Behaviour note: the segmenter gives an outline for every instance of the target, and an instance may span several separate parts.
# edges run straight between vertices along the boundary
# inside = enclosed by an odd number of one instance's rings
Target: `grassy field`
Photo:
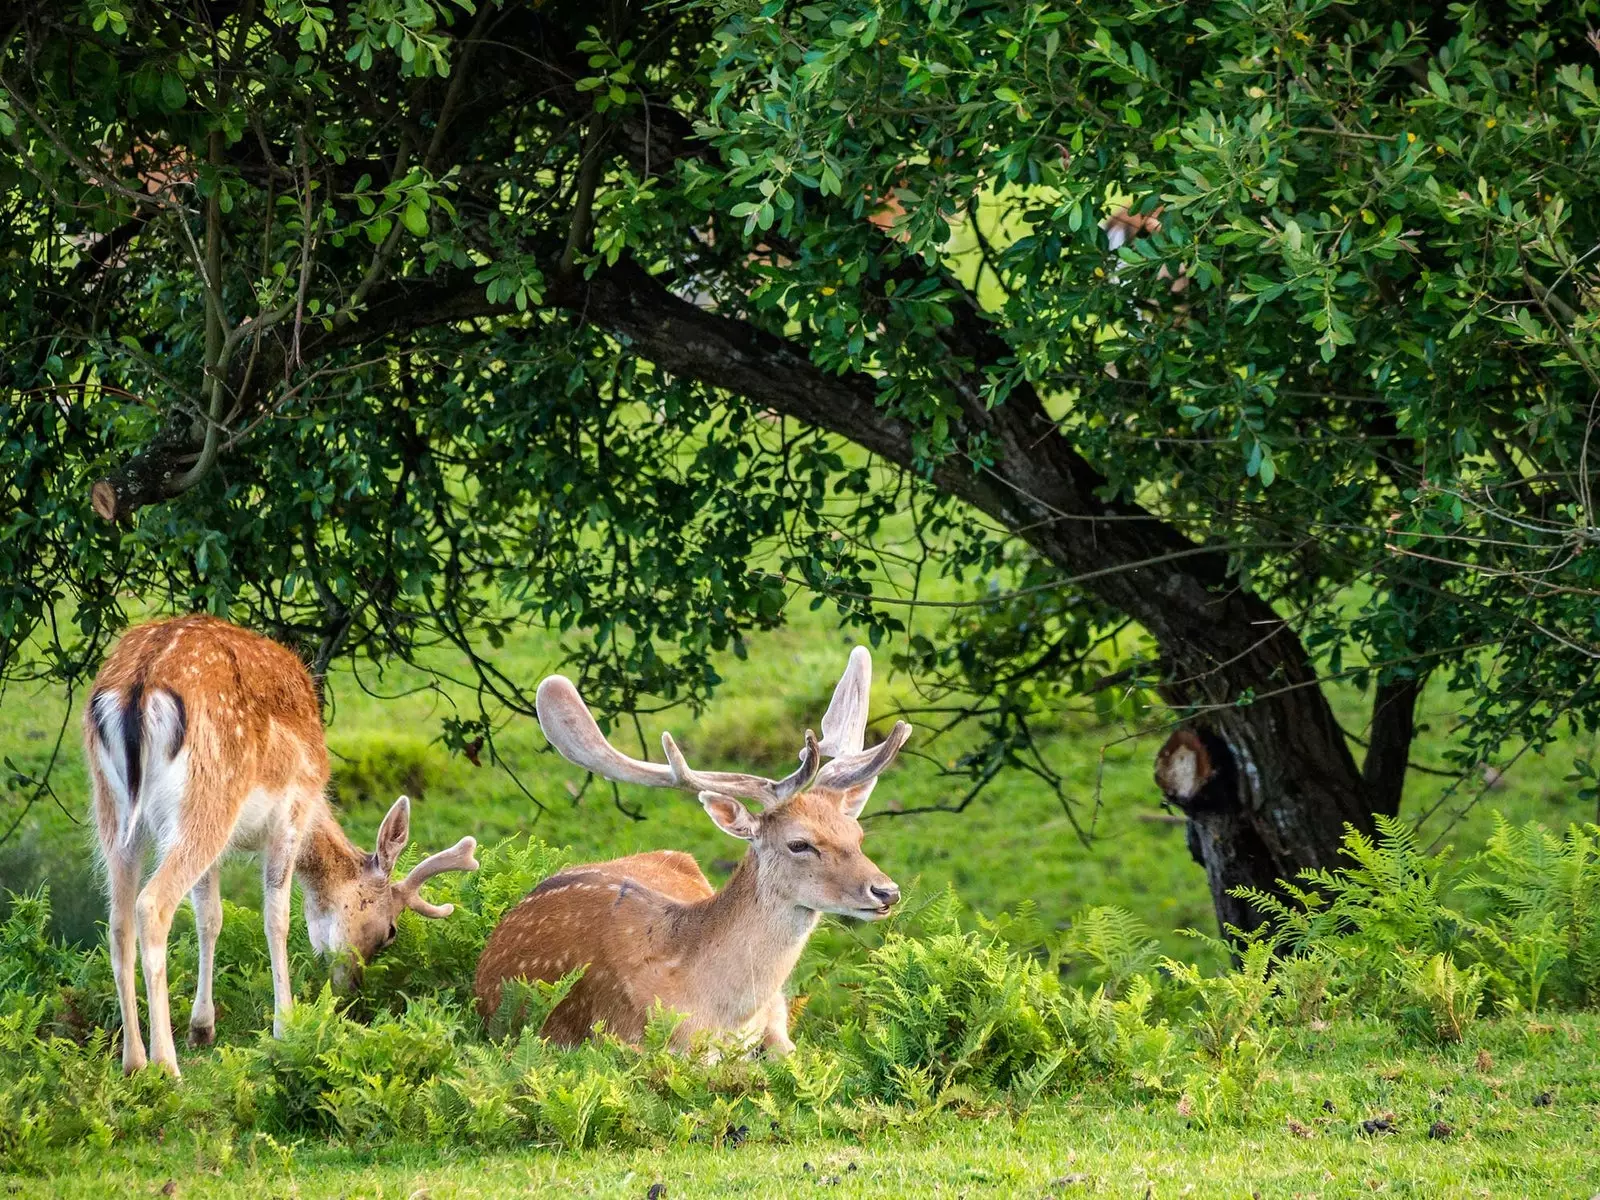
[[[1427,1052],[1400,1042],[1390,1028],[1342,1024],[1321,1033],[1302,1033],[1281,1060],[1268,1101],[1246,1127],[1198,1128],[1172,1100],[1132,1105],[1090,1090],[1016,1113],[946,1114],[896,1126],[891,1119],[851,1140],[804,1136],[774,1142],[755,1132],[743,1145],[693,1145],[662,1150],[565,1152],[547,1149],[481,1154],[416,1148],[349,1149],[326,1144],[285,1147],[265,1137],[239,1144],[172,1128],[159,1145],[74,1151],[44,1178],[12,1178],[5,1185],[12,1196],[96,1198],[114,1194],[222,1197],[360,1197],[441,1200],[479,1196],[712,1197],[783,1196],[867,1197],[976,1196],[1261,1197],[1381,1195],[1427,1197],[1588,1197],[1600,1190],[1600,1161],[1595,1155],[1600,1094],[1592,1049],[1600,1041],[1600,1019],[1569,1018],[1533,1035],[1509,1022],[1480,1025],[1468,1044]]]

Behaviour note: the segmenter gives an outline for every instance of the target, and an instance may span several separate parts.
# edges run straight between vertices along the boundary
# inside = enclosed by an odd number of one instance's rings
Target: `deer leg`
[[[133,845],[121,845],[115,801],[103,785],[98,771],[92,768],[96,819],[104,863],[107,871],[109,955],[122,1019],[122,1059],[124,1072],[130,1074],[143,1068],[147,1062],[137,1003],[135,913],[143,851],[143,840],[136,831]]]
[[[122,1060],[124,1072],[130,1074],[143,1068],[148,1063],[141,1033],[136,987],[136,950],[135,911],[139,888],[140,857],[138,853],[113,852],[106,855],[109,897],[109,949],[113,975],[118,994],[122,1020]]]
[[[220,889],[220,865],[213,864],[189,893],[195,916],[198,951],[197,987],[190,1020],[188,1040],[191,1047],[209,1047],[215,1039],[215,1018],[213,989],[216,942],[223,923]]]
[[[768,1053],[776,1057],[782,1057],[792,1052],[796,1048],[788,1034],[789,1004],[781,989],[772,996],[765,1009],[765,1023],[762,1033],[762,1042]]]
[[[167,968],[167,940],[178,905],[215,863],[226,843],[227,828],[192,828],[190,840],[180,840],[171,847],[138,897],[135,907],[148,1010],[150,1060],[175,1076],[180,1075],[172,1033]]]
[[[286,1019],[293,1006],[292,982],[289,969],[287,943],[290,920],[290,903],[293,875],[300,843],[300,830],[290,825],[268,847],[263,857],[263,916],[271,966],[274,996],[274,1037],[282,1037]]]

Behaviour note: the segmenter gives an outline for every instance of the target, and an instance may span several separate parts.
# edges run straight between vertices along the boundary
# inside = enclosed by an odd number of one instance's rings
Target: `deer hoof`
[[[160,1059],[153,1059],[149,1064],[149,1069],[158,1072],[163,1072],[175,1079],[182,1077],[176,1061],[171,1062]]]
[[[192,1048],[203,1048],[210,1047],[215,1041],[215,1028],[213,1023],[202,1026],[191,1025],[188,1034],[188,1045]]]

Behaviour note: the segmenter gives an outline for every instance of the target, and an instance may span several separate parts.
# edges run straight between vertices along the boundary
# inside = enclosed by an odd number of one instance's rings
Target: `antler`
[[[847,666],[836,687],[821,725],[823,736],[820,746],[822,753],[832,759],[859,753],[863,748],[869,708],[871,678],[871,659],[869,651],[864,646],[857,646],[851,652]]]
[[[609,780],[695,792],[712,792],[771,805],[781,803],[815,785],[841,790],[863,789],[862,800],[877,778],[894,760],[911,733],[911,725],[899,721],[887,739],[870,750],[864,749],[871,681],[871,659],[866,647],[855,647],[822,721],[823,740],[807,729],[798,769],[781,780],[741,773],[697,771],[690,767],[670,733],[661,735],[667,765],[632,758],[610,745],[570,679],[555,674],[544,679],[537,690],[536,708],[541,727],[552,746],[568,760]]]
[[[423,859],[396,887],[396,892],[401,895],[408,907],[426,917],[445,918],[453,912],[453,904],[435,905],[421,897],[420,886],[430,878],[445,871],[458,870],[475,871],[480,867],[474,856],[476,845],[475,837],[464,837],[454,846]]]
[[[759,800],[768,804],[780,803],[810,787],[821,769],[822,755],[814,732],[808,729],[805,734],[805,744],[800,754],[800,767],[784,779],[775,781],[762,777],[737,773],[699,772],[690,768],[670,734],[663,733],[662,742],[674,780],[674,786],[693,792],[711,791],[735,797]]]
[[[845,790],[871,786],[879,775],[891,765],[912,732],[911,724],[899,720],[885,740],[871,749],[835,758],[822,768],[816,779],[817,785],[838,790]]]
[[[858,646],[852,650],[847,666],[836,687],[822,725],[823,732],[822,751],[832,759],[818,774],[816,784],[838,790],[864,789],[858,799],[863,802],[877,778],[893,761],[911,733],[910,724],[898,722],[886,740],[870,750],[864,749],[869,712],[871,677],[871,657],[866,647]]]
[[[662,742],[669,764],[665,766],[632,758],[609,744],[572,682],[561,675],[547,677],[540,685],[536,698],[536,712],[547,739],[567,760],[614,781],[680,789],[693,792],[712,791],[769,805],[783,802],[811,785],[821,767],[821,752],[814,734],[808,731],[798,770],[781,780],[740,773],[696,771],[689,767],[670,734],[663,734]]]
[[[568,760],[610,780],[659,787],[672,787],[677,785],[669,767],[634,759],[615,749],[606,739],[571,681],[561,675],[551,675],[540,683],[536,696],[536,711],[540,725],[549,742]]]

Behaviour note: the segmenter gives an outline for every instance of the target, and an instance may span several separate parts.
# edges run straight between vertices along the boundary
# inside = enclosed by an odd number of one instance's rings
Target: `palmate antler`
[[[475,871],[480,867],[474,856],[476,845],[475,837],[462,838],[455,846],[431,855],[419,862],[395,888],[408,907],[426,917],[441,918],[449,916],[453,911],[453,904],[435,905],[420,896],[420,887],[428,879],[438,874],[452,870]]]
[[[696,792],[712,792],[773,806],[815,786],[842,790],[871,789],[878,775],[890,765],[912,731],[908,724],[900,721],[884,742],[870,750],[863,750],[871,669],[870,656],[864,647],[855,648],[822,722],[823,740],[807,729],[798,769],[781,780],[741,773],[698,771],[690,767],[670,734],[662,734],[666,765],[634,759],[609,744],[572,682],[559,674],[548,677],[538,687],[536,707],[541,727],[552,746],[568,760],[609,780]],[[825,766],[824,755],[833,758]]]

